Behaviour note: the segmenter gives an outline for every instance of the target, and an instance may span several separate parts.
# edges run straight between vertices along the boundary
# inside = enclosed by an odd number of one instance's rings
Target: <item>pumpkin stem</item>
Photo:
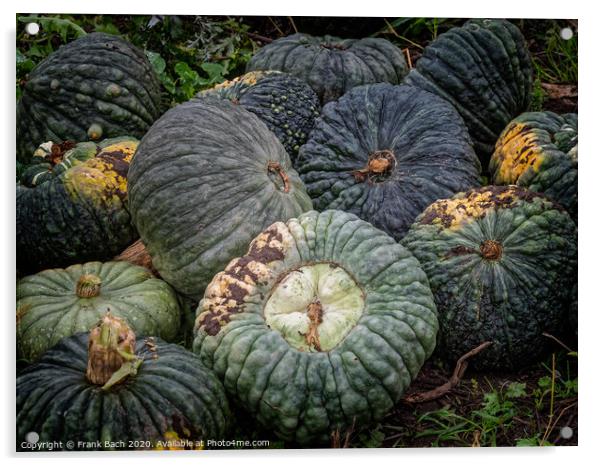
[[[62,162],[64,154],[75,147],[75,142],[67,140],[59,144],[53,143],[50,148],[50,153],[45,157],[47,161],[53,166],[54,166]]]
[[[129,376],[135,375],[142,360],[135,355],[135,349],[136,337],[125,321],[112,315],[108,310],[105,315],[90,332],[88,346],[88,361],[86,375],[89,382],[96,385],[102,385],[102,389],[106,390],[122,381]]]
[[[76,285],[76,293],[78,297],[83,298],[90,298],[98,296],[100,292],[102,280],[97,275],[91,274],[83,274],[79,279]]]
[[[352,172],[353,175],[358,182],[362,182],[367,180],[370,182],[383,181],[386,176],[389,175],[396,165],[396,160],[392,150],[383,150],[377,151],[369,155],[368,162],[364,168]]]
[[[314,347],[318,351],[322,351],[321,349],[318,332],[318,326],[322,323],[323,311],[321,303],[317,300],[314,300],[308,307],[307,315],[310,321],[309,329],[305,336],[308,347]]]
[[[269,172],[278,174],[282,180],[284,185],[283,190],[286,193],[288,193],[290,188],[289,181],[289,177],[279,163],[272,161],[268,161],[268,170]]]
[[[113,258],[114,261],[124,261],[136,265],[144,267],[151,271],[156,277],[160,276],[153,266],[152,259],[141,239],[138,239],[118,255]]]
[[[503,246],[497,241],[493,240],[485,240],[480,246],[481,255],[484,259],[491,260],[498,260],[502,255],[503,250]]]

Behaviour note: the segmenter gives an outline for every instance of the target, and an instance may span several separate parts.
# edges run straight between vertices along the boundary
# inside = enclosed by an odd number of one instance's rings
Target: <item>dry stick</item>
[[[387,18],[383,18],[388,27],[390,33],[392,34],[396,37],[409,43],[413,45],[423,51],[423,47],[415,42],[414,42],[399,34],[395,30],[392,26],[386,19]]]
[[[553,420],[554,412],[554,400],[555,392],[556,370],[556,355],[554,352],[552,355],[552,376],[550,398],[550,410],[548,423],[545,430],[544,435],[540,443],[541,447],[549,436],[551,432],[552,427],[551,426]]]
[[[297,32],[298,34],[298,30],[292,17],[290,16],[288,16],[288,18],[296,34]]]
[[[450,379],[442,385],[426,392],[412,394],[404,397],[403,401],[410,403],[420,403],[437,399],[450,391],[457,385],[464,374],[468,366],[468,359],[478,354],[492,344],[491,340],[482,343],[459,358],[457,362],[453,373]]]
[[[577,402],[573,402],[573,403],[563,409],[559,414],[555,421],[551,426],[549,430],[544,435],[541,442],[540,443],[540,447],[546,441],[549,436],[551,432],[556,426],[558,422],[562,417],[566,411],[577,405]]]
[[[247,35],[252,38],[258,40],[263,41],[261,42],[269,43],[273,42],[273,39],[254,33],[250,32],[247,32]]]
[[[276,29],[281,36],[285,36],[285,35],[282,30],[281,30],[277,24],[272,18],[268,16],[268,18],[269,20]]]
[[[411,68],[412,70],[413,66],[411,58],[409,51],[409,48],[406,47],[403,51],[405,52],[407,59],[410,70]]]
[[[557,343],[569,352],[574,352],[570,348],[556,337],[552,335],[545,332],[542,333],[543,336],[551,339]]]

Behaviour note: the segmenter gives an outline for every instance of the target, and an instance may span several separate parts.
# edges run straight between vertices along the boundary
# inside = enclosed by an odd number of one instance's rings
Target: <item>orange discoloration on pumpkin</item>
[[[32,305],[31,304],[28,304],[17,307],[16,312],[16,322],[17,326],[20,324],[21,320],[25,315],[31,309]]]
[[[528,169],[537,172],[545,156],[544,152],[539,145],[539,137],[536,131],[520,123],[515,123],[506,129],[496,144],[493,158],[498,160],[499,167],[496,173],[496,182],[504,184],[514,184]]]
[[[467,222],[477,218],[483,218],[489,211],[504,208],[510,208],[516,205],[521,200],[529,201],[535,194],[515,186],[490,186],[471,191],[465,197],[439,200],[430,205],[425,211],[420,222],[424,224],[440,225],[445,228],[453,230],[458,229]]]

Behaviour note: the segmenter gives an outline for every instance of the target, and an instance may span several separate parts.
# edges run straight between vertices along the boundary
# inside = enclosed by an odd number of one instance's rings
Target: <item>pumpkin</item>
[[[29,75],[17,107],[17,155],[21,161],[28,162],[38,145],[49,140],[60,142],[67,140],[80,142],[129,135],[140,139],[161,112],[161,95],[159,82],[150,63],[142,51],[118,37],[102,33],[91,33],[61,47],[38,65]]]
[[[395,84],[400,83],[408,71],[405,58],[401,50],[390,42],[382,38],[344,39],[332,36],[317,37],[306,34],[298,33],[277,39],[261,48],[247,64],[247,71],[266,70],[277,70],[289,73],[307,82],[314,90],[323,104],[337,99],[351,88],[364,84],[383,82]]]
[[[317,210],[338,209],[352,212],[397,239],[403,236],[418,214],[433,201],[479,185],[480,165],[471,145],[464,123],[452,106],[441,98],[417,88],[405,85],[374,84],[355,88],[338,100],[325,106],[307,143],[300,152],[296,167]]]
[[[214,277],[198,307],[193,348],[223,381],[228,393],[262,424],[282,438],[304,444],[330,441],[330,433],[380,420],[400,398],[434,348],[438,326],[436,310],[426,276],[413,256],[386,234],[350,213],[329,210],[321,213],[310,211],[285,223],[275,222],[252,241],[246,255],[232,260],[225,269]]]
[[[90,262],[71,266],[65,269],[50,269],[21,279],[17,285],[17,342],[21,357],[30,361],[35,360],[64,337],[83,331],[89,331],[109,309],[114,316],[124,319],[135,333],[157,336],[170,342],[176,338],[180,324],[180,308],[176,295],[169,285],[153,276],[147,269],[124,262]]]
[[[562,204],[571,214],[573,218],[577,217],[578,138],[577,125],[578,118],[576,114],[557,115],[551,111],[524,113],[510,122],[498,140],[489,167],[493,183],[498,185],[517,184],[530,190],[540,192]]]
[[[487,186],[434,202],[418,218],[402,242],[417,257],[428,276],[438,309],[441,328],[438,352],[452,362],[484,341],[492,341],[492,345],[473,359],[470,364],[478,369],[516,369],[537,360],[545,351],[548,340],[542,333],[559,334],[567,325],[565,311],[571,297],[572,284],[576,277],[576,227],[569,215],[561,206],[541,195],[517,186]]]
[[[453,104],[465,121],[484,169],[486,170],[498,136],[512,119],[528,109],[531,100],[532,78],[531,60],[526,43],[519,29],[507,20],[477,19],[468,21],[464,26],[453,28],[438,37],[425,48],[414,69],[408,74],[406,81],[444,98]]]
[[[165,449],[171,447],[201,447],[206,439],[223,438],[229,413],[223,386],[211,372],[205,368],[194,354],[177,345],[152,337],[136,340],[136,336],[124,321],[108,313],[90,333],[79,333],[64,339],[42,356],[38,362],[25,369],[16,379],[17,450],[28,450],[28,433],[37,432],[39,440],[32,448],[51,449],[60,442],[54,449],[89,450]]]
[[[67,266],[74,263],[98,260],[108,260],[137,238],[137,234],[132,224],[127,208],[126,178],[130,162],[138,144],[138,140],[124,137],[106,140],[94,146],[95,157],[75,164],[56,175],[49,175],[45,182],[31,178],[32,187],[17,184],[16,208],[17,266],[21,273],[41,271],[46,268]],[[87,142],[86,151],[92,149]],[[79,144],[74,150],[80,150]]]
[[[250,72],[231,81],[227,81],[199,94],[200,98],[208,95],[225,98],[253,113],[260,118],[277,137],[293,161],[296,156],[300,147],[304,144],[314,124],[315,118],[319,115],[320,107],[319,101],[314,91],[304,82],[293,76],[275,71]]]
[[[78,163],[85,161],[95,156],[98,151],[98,144],[91,142],[85,142],[76,144],[72,141],[65,141],[59,144],[49,141],[40,145],[33,155],[32,160],[28,166],[24,169],[20,177],[20,181],[24,186],[33,187],[43,183],[56,177]]]
[[[226,100],[206,97],[182,104],[169,111],[155,123],[142,140],[129,171],[128,184],[130,207],[134,223],[158,273],[178,291],[198,301],[212,277],[227,264],[230,259],[242,253],[256,234],[275,221],[294,217],[311,208],[311,202],[282,144],[254,114]]]

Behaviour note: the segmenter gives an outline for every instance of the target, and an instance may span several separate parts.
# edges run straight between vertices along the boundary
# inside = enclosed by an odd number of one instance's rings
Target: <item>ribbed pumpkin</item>
[[[209,282],[232,258],[243,253],[254,236],[274,221],[292,218],[311,208],[311,202],[281,143],[254,114],[226,100],[208,97],[184,103],[169,111],[156,122],[141,142],[128,175],[129,200],[133,219],[142,240],[152,259],[153,265],[163,278],[180,292],[198,300]]]
[[[138,339],[125,322],[109,314],[89,333],[80,333],[64,339],[44,355],[39,362],[28,367],[17,377],[16,430],[17,450],[27,450],[31,432],[38,433],[39,441],[31,446],[35,449],[94,450],[171,449],[179,447],[190,449],[202,447],[201,441],[223,438],[229,415],[228,405],[223,387],[214,375],[202,365],[198,357],[178,345],[166,343],[158,338]],[[62,446],[53,447],[54,442],[62,442]]]
[[[287,222],[273,224],[253,240],[246,255],[232,260],[224,271],[215,276],[198,308],[193,349],[223,379],[227,391],[261,423],[280,437],[303,444],[328,442],[332,431],[343,432],[353,425],[364,425],[381,419],[400,398],[434,348],[438,326],[436,310],[426,276],[411,253],[384,233],[352,214],[331,210],[320,213],[311,211]]]
[[[126,178],[130,162],[138,144],[137,140],[125,137],[107,140],[95,146],[96,156],[62,171],[59,176],[51,176],[44,182],[31,188],[17,184],[16,208],[17,266],[21,273],[36,272],[46,268],[66,266],[75,263],[96,260],[108,260],[137,238],[137,234],[132,224],[127,208]]]
[[[99,144],[92,142],[85,142],[76,144],[72,141],[66,141],[57,144],[51,141],[47,141],[39,146],[34,153],[30,163],[23,171],[20,177],[20,181],[24,186],[33,187],[43,183],[56,177],[78,163],[85,161],[95,156],[99,150]]]
[[[51,269],[21,279],[17,284],[17,340],[20,357],[30,361],[36,359],[63,338],[78,332],[89,331],[109,309],[114,316],[124,319],[136,334],[157,336],[172,342],[177,335],[181,320],[179,304],[175,293],[168,284],[154,277],[147,269],[124,262],[90,262],[71,266],[65,269]]]
[[[262,70],[277,70],[289,73],[306,81],[315,91],[323,104],[337,99],[351,88],[364,84],[383,82],[395,84],[400,83],[408,71],[405,57],[400,49],[383,38],[343,39],[332,36],[317,37],[306,34],[297,33],[276,40],[260,49],[247,64],[247,71]]]
[[[368,221],[397,239],[403,236],[418,214],[433,201],[479,185],[480,166],[462,119],[450,104],[438,97],[415,87],[405,85],[373,84],[353,89],[336,102],[326,105],[306,145],[302,147],[296,165],[317,210],[339,209],[351,212]]]
[[[142,51],[118,37],[101,33],[92,33],[61,47],[38,65],[29,75],[17,108],[17,154],[21,161],[28,162],[38,145],[50,140],[57,142],[72,140],[78,142],[123,136],[141,137],[161,113],[160,102],[161,95],[159,82],[150,63]]]
[[[474,367],[484,369],[516,368],[527,365],[541,356],[549,340],[543,336],[543,331],[557,336],[567,325],[565,310],[571,297],[572,284],[576,279],[576,227],[569,215],[562,207],[539,194],[514,186],[488,186],[457,195],[450,199],[436,201],[419,217],[402,242],[419,260],[428,277],[438,307],[441,329],[437,352],[452,361],[483,342],[492,341],[492,345],[470,362]]]
[[[516,184],[537,192],[541,192],[560,203],[576,218],[577,214],[578,143],[577,114],[558,115],[552,112],[527,112],[511,121],[499,138],[489,168],[494,185]]]
[[[274,71],[250,72],[233,80],[222,83],[209,90],[201,92],[199,96],[215,96],[227,99],[239,105],[258,116],[278,138],[287,151],[290,157],[294,160],[301,145],[305,143],[308,136],[314,125],[314,121],[320,112],[320,103],[314,91],[303,81],[291,75]]]
[[[486,170],[498,136],[512,119],[528,109],[531,100],[532,74],[531,60],[526,43],[519,29],[507,20],[478,19],[469,21],[462,27],[453,28],[437,37],[424,51],[415,68],[407,75],[406,82],[443,97],[454,105],[465,121],[484,169]]]

